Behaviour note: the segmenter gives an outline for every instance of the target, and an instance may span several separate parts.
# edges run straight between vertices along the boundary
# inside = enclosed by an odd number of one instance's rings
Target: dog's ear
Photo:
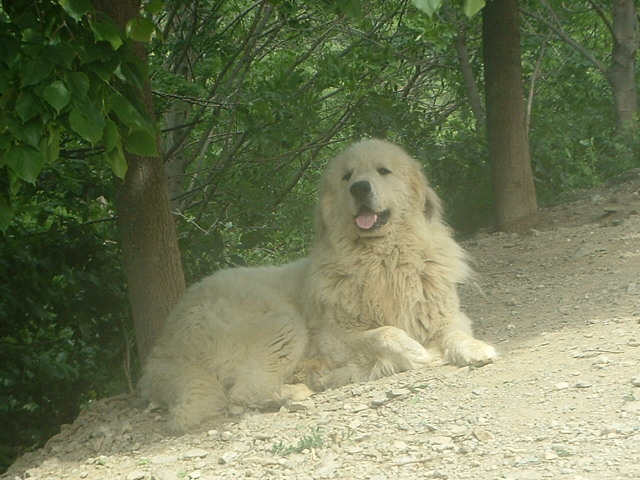
[[[326,229],[326,223],[323,217],[322,208],[320,204],[315,206],[314,215],[314,222],[316,237],[320,237],[324,236]]]
[[[438,196],[432,188],[423,171],[420,163],[416,160],[414,164],[415,172],[412,176],[412,187],[418,198],[419,204],[423,206],[423,212],[428,220],[439,220],[442,216],[442,204]]]
[[[314,224],[317,238],[323,237],[326,235],[331,214],[333,206],[333,195],[329,183],[328,174],[325,172],[320,181],[318,191],[318,202],[315,208],[314,215]]]
[[[441,200],[426,180],[425,177],[425,195],[424,210],[426,217],[430,220],[434,219],[439,220],[442,216],[442,205]]]

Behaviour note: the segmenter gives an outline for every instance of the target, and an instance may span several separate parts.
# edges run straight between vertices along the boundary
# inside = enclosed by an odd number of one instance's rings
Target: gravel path
[[[252,413],[180,438],[163,436],[164,411],[138,407],[134,397],[122,396],[96,402],[40,450],[21,457],[2,478],[14,480],[79,479],[165,480],[190,479],[365,479],[376,480],[431,479],[640,479],[640,174],[636,170],[616,186],[583,193],[575,202],[545,212],[542,227],[522,235],[479,235],[465,245],[476,262],[478,285],[464,287],[462,295],[467,312],[475,319],[478,336],[499,347],[502,357],[495,363],[478,369],[445,367],[409,372],[380,380],[325,392],[275,413]]]

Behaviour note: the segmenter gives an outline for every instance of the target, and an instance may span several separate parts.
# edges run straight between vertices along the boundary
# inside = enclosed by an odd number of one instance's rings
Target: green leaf
[[[105,41],[109,42],[114,50],[118,50],[123,43],[119,30],[115,24],[111,22],[90,22],[90,26],[94,34],[94,37],[99,41]]]
[[[79,72],[73,72],[65,75],[65,80],[70,89],[72,94],[78,97],[85,98],[89,90],[90,84],[89,78],[85,73]]]
[[[71,128],[82,138],[90,142],[92,146],[96,146],[102,138],[105,124],[105,120],[95,106],[90,102],[74,102],[74,107],[71,111],[69,117]]]
[[[7,128],[15,138],[37,149],[43,134],[43,125],[40,117],[35,117],[26,123],[16,115],[7,114],[3,119]]]
[[[44,165],[44,157],[40,151],[30,146],[22,144],[18,144],[10,147],[7,151],[6,156],[6,163],[19,178],[30,183],[35,183],[38,176]]]
[[[13,138],[11,134],[7,131],[6,131],[1,134],[0,135],[0,151],[3,151],[9,148],[9,147],[13,142]],[[6,162],[4,157],[1,153],[0,156],[0,167],[4,166]]]
[[[115,91],[112,93],[111,104],[111,109],[118,117],[122,123],[130,127],[134,127],[140,129],[146,129],[150,128],[150,124],[143,116],[121,93]]]
[[[22,121],[26,122],[40,113],[40,104],[37,96],[31,90],[23,90],[18,95],[16,99],[16,112]]]
[[[8,67],[12,67],[19,59],[21,56],[20,47],[20,43],[18,39],[10,36],[3,36],[2,40],[0,43],[0,62],[4,64]]]
[[[67,69],[71,69],[76,55],[76,49],[70,43],[59,43],[45,46],[43,55],[54,63],[54,64],[63,66]]]
[[[471,18],[481,10],[483,9],[486,3],[485,0],[466,0],[464,8],[464,12],[467,17]]]
[[[114,175],[122,179],[125,177],[128,167],[124,153],[121,148],[116,148],[105,152],[104,156],[108,163],[111,165]]]
[[[58,128],[54,128],[49,131],[49,135],[46,136],[41,143],[41,149],[44,155],[45,161],[47,164],[51,164],[55,162],[59,157],[60,143],[60,131]]]
[[[67,106],[71,98],[71,92],[67,88],[63,81],[59,80],[52,83],[45,88],[43,92],[43,98],[59,113],[63,108]]]
[[[89,42],[78,45],[77,49],[78,57],[83,65],[95,62],[104,62],[108,61],[114,57],[114,51],[111,45],[106,42],[100,42],[94,43]]]
[[[155,24],[149,19],[142,17],[135,17],[127,22],[125,30],[127,37],[139,42],[149,42],[155,30]]]
[[[71,16],[74,20],[79,21],[81,17],[90,11],[92,7],[90,0],[58,0],[58,2],[69,16]]]
[[[88,68],[105,83],[110,84],[112,83],[112,78],[120,62],[118,58],[114,56],[113,58],[105,62],[96,62],[91,64]]]
[[[425,13],[431,17],[436,10],[439,9],[442,3],[442,0],[412,0],[413,5],[417,8]]]
[[[156,140],[156,135],[148,130],[132,130],[129,134],[124,144],[125,148],[128,152],[136,155],[149,156],[154,156],[158,155]]]
[[[105,126],[103,138],[103,142],[105,151],[110,151],[117,148],[121,149],[122,141],[120,133],[116,124],[113,120],[107,118],[105,121]]]
[[[122,139],[116,123],[110,119],[107,119],[105,125],[104,137],[103,141],[105,149],[104,157],[111,166],[114,174],[120,178],[124,178],[128,167],[122,146]]]
[[[12,205],[7,201],[3,195],[0,195],[0,231],[5,231],[10,224],[14,214],[14,210]]]
[[[34,85],[38,83],[50,75],[53,67],[52,63],[45,58],[25,58],[19,65],[19,69],[21,81],[21,86],[24,87]]]

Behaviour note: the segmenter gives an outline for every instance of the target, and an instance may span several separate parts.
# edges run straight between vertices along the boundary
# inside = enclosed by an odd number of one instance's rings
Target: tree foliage
[[[0,229],[4,230],[11,220],[14,198],[23,182],[34,183],[45,166],[56,162],[66,141],[72,139],[85,146],[111,166],[116,176],[123,177],[127,168],[123,150],[139,154],[155,153],[155,126],[143,115],[136,92],[144,80],[145,66],[139,64],[131,51],[130,44],[110,19],[96,13],[89,0],[69,1],[46,0],[39,2],[5,2],[0,19],[0,57],[3,67],[0,72],[0,168],[6,181],[0,187]],[[137,18],[128,25],[127,36],[134,39],[149,39],[153,23],[143,18]]]
[[[111,197],[108,165],[98,171],[84,160],[66,159],[47,168],[34,184],[25,184],[21,190],[21,199],[11,225],[0,238],[0,289],[0,424],[0,464],[4,465],[15,456],[16,447],[32,448],[56,432],[60,424],[69,422],[77,415],[80,405],[95,398],[120,392],[127,388],[127,374],[122,363],[127,359],[135,360],[126,353],[130,350],[125,285],[120,265],[115,225],[106,198]]]

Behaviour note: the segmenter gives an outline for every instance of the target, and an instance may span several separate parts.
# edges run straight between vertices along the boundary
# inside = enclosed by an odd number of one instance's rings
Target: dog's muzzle
[[[372,193],[372,187],[369,181],[356,181],[350,186],[349,190],[356,203],[359,207],[355,220],[356,226],[363,231],[374,231],[382,227],[388,222],[390,215],[390,210],[385,210],[381,212],[377,212],[371,207]]]
[[[373,231],[378,229],[385,225],[388,221],[390,216],[390,210],[385,210],[381,212],[375,212],[366,206],[361,206],[355,220],[356,225],[360,230],[367,231]]]

